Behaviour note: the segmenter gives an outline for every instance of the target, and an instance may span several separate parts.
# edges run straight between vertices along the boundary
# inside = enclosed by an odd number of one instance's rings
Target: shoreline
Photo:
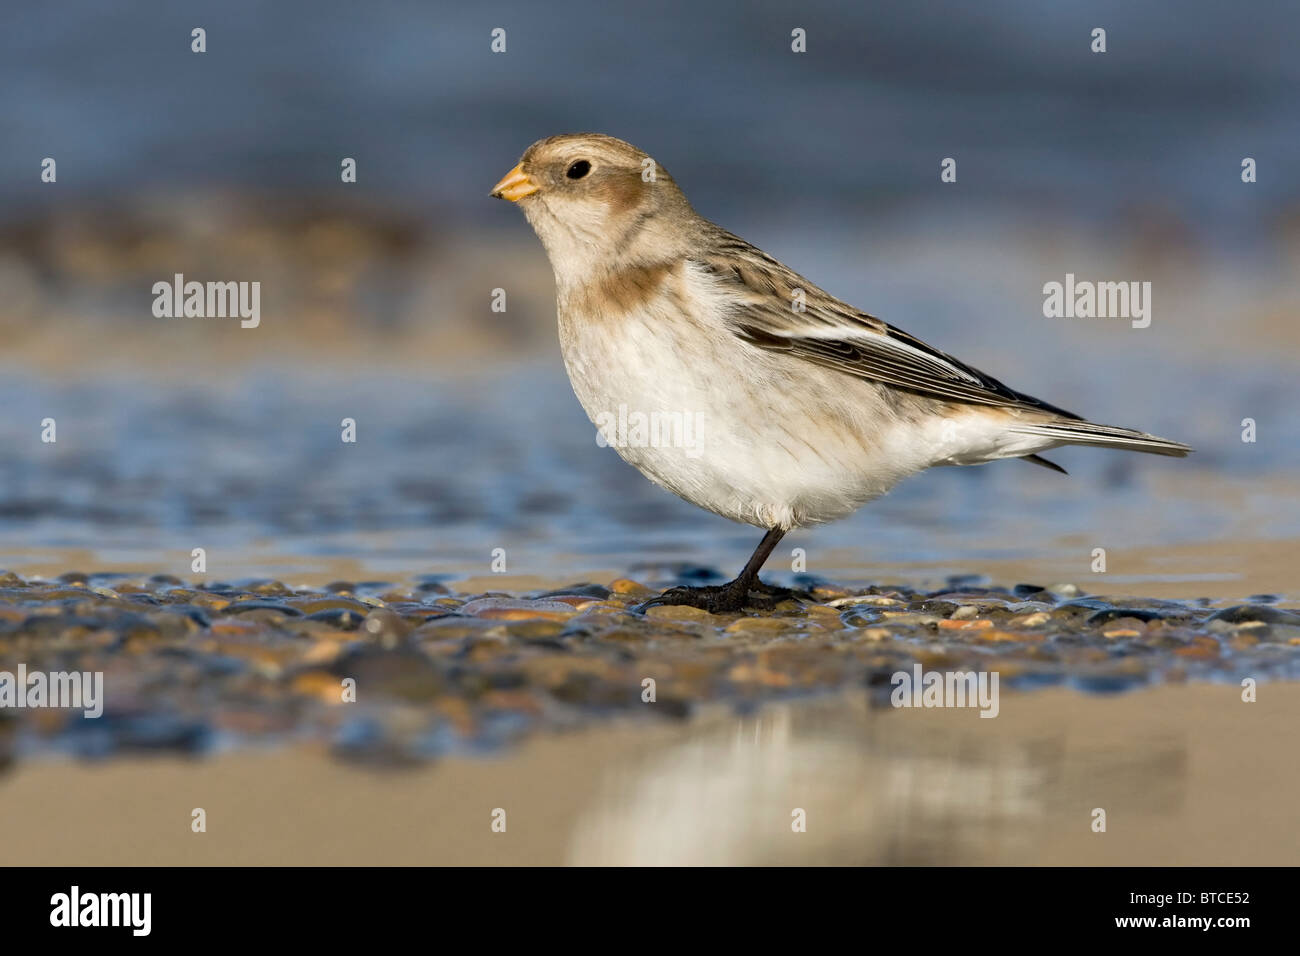
[[[1136,596],[1174,600],[1247,601],[1263,593],[1275,596],[1280,606],[1300,605],[1300,588],[1295,571],[1300,565],[1300,539],[1246,537],[1208,540],[1173,546],[1143,546],[1114,551],[1107,573],[1089,573],[1087,548],[1081,546],[1078,554],[1068,554],[1057,541],[1049,554],[1013,559],[878,562],[861,560],[834,548],[825,557],[827,582],[846,587],[883,586],[940,587],[951,577],[973,575],[993,586],[1009,587],[1028,582],[1049,586],[1068,581],[1087,594]],[[51,581],[70,571],[146,576],[170,572],[198,587],[203,582],[257,579],[280,580],[295,586],[320,588],[338,580],[409,580],[412,558],[354,557],[285,553],[253,544],[222,555],[228,572],[197,575],[185,573],[191,559],[187,551],[150,552],[148,560],[122,551],[72,547],[23,546],[0,535],[0,570]],[[580,554],[563,554],[548,561],[544,572],[488,573],[484,564],[468,572],[469,563],[432,555],[420,573],[445,575],[446,582],[461,591],[521,592],[568,587],[576,581],[609,582],[630,574],[625,566],[596,567]],[[358,535],[359,545],[351,551],[366,554],[367,545],[380,550],[384,535]],[[777,569],[766,569],[762,576],[783,583],[792,576]]]

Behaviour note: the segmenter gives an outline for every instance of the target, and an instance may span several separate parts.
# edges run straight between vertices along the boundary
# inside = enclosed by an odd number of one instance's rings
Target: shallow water
[[[224,580],[263,575],[321,583],[320,575],[508,574],[568,578],[598,571],[632,572],[643,563],[682,562],[731,569],[743,562],[759,533],[704,513],[651,485],[596,440],[556,364],[540,361],[484,368],[484,378],[449,382],[335,369],[326,381],[283,370],[242,373],[221,386],[135,385],[109,382],[63,383],[17,374],[0,384],[0,401],[8,410],[0,434],[9,452],[0,463],[0,565],[15,570],[133,570],[189,575],[192,548],[206,548],[209,575]],[[1066,478],[1013,461],[966,469],[937,469],[912,479],[846,521],[790,534],[768,567],[777,580],[792,574],[795,548],[806,552],[805,571],[831,579],[871,580],[998,573],[998,562],[1042,560],[1059,581],[1093,576],[1093,548],[1107,549],[1109,574],[1127,574],[1130,589],[1163,577],[1159,568],[1135,555],[1223,541],[1223,554],[1163,572],[1186,580],[1189,595],[1248,595],[1278,584],[1257,584],[1231,549],[1300,539],[1300,513],[1292,463],[1296,447],[1272,434],[1266,444],[1242,445],[1236,428],[1195,435],[1198,453],[1185,461],[1069,449],[1053,455],[1073,472]],[[1176,420],[1200,421],[1217,416],[1234,384],[1227,379],[1213,393],[1188,384],[1168,407],[1128,415],[1150,428],[1188,437]],[[34,424],[50,414],[60,423],[56,445],[41,444]],[[359,422],[356,445],[340,442],[340,421],[348,416]],[[354,561],[353,570],[332,571],[329,561]]]

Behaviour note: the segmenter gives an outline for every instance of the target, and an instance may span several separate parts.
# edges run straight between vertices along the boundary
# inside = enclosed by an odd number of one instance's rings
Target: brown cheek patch
[[[677,267],[673,262],[648,266],[628,267],[599,281],[588,293],[588,305],[600,305],[599,309],[589,309],[589,314],[598,312],[611,311],[619,315],[643,308],[660,293],[671,279]]]
[[[621,218],[633,214],[641,205],[645,199],[645,190],[652,188],[654,184],[644,182],[636,172],[620,172],[616,175],[611,175],[600,184],[599,196],[609,206],[615,217]]]

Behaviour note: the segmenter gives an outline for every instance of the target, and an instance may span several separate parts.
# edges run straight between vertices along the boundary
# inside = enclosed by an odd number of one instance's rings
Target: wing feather
[[[732,293],[736,304],[727,317],[733,332],[744,341],[759,348],[785,353],[851,375],[945,401],[1037,410],[1076,420],[1080,417],[1008,387],[1003,383],[875,317],[850,307],[817,287],[746,242],[726,232],[713,247],[721,252],[699,257],[696,263]],[[803,290],[803,309],[797,312],[793,306],[796,290]]]

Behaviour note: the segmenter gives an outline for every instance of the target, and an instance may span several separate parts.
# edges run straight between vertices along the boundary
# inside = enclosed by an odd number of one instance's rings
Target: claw
[[[644,614],[650,608],[658,606],[664,606],[668,603],[664,599],[663,594],[661,596],[647,600],[640,604],[636,605],[630,609],[632,613]]]

